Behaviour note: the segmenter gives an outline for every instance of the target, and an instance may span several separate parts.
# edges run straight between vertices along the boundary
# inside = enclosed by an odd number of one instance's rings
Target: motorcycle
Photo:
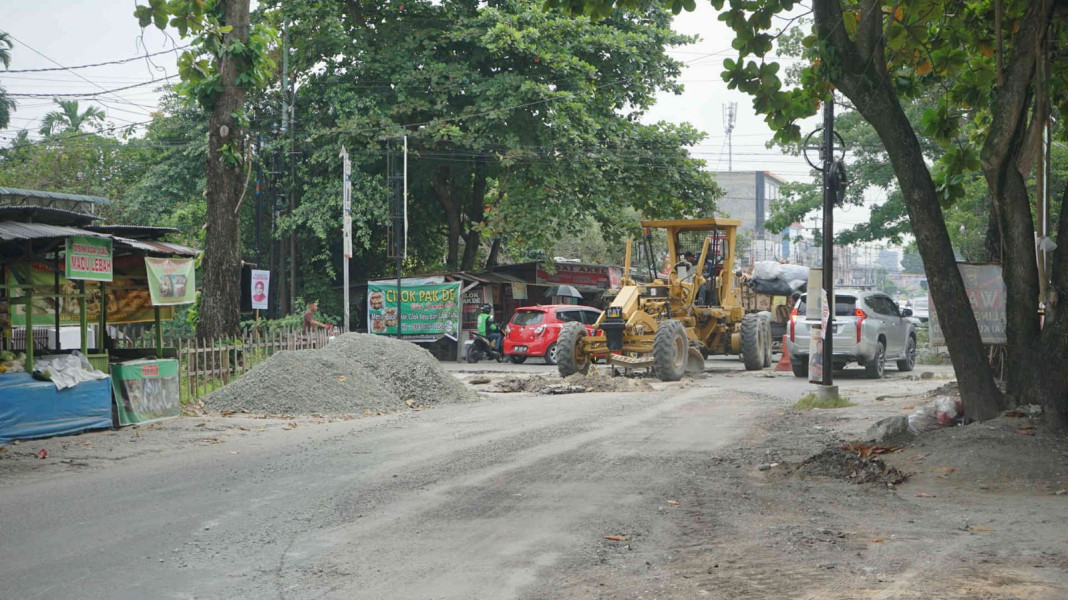
[[[505,359],[504,354],[493,349],[492,342],[486,337],[473,332],[471,344],[467,347],[465,359],[469,363],[475,363],[484,358],[492,359],[502,363]]]

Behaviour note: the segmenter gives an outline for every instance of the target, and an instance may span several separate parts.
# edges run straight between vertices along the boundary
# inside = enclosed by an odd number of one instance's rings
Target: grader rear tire
[[[590,366],[590,356],[581,350],[582,338],[587,335],[585,327],[580,323],[571,321],[565,324],[562,328],[556,343],[556,365],[561,376],[566,377],[578,372],[587,373]]]
[[[689,350],[689,344],[685,329],[680,321],[669,320],[661,323],[654,337],[653,352],[653,359],[654,371],[661,381],[679,381],[685,372],[688,360]]]
[[[773,317],[771,313],[767,311],[763,311],[756,314],[761,317],[762,322],[761,327],[764,334],[764,355],[763,368],[767,368],[772,366],[772,347],[771,322]]]
[[[751,313],[744,315],[741,326],[741,352],[744,365],[747,370],[759,370],[764,367],[765,353],[764,343],[765,335],[763,321],[758,314]]]

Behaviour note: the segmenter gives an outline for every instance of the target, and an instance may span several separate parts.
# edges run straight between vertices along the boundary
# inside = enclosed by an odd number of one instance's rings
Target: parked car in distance
[[[918,319],[922,322],[925,323],[929,321],[929,302],[926,296],[919,297],[909,300],[911,306],[907,308],[911,308],[913,317]]]
[[[557,340],[563,324],[569,322],[580,322],[586,326],[588,334],[593,335],[593,326],[601,315],[601,310],[589,306],[565,305],[543,305],[523,307],[517,309],[504,331],[503,351],[513,363],[521,364],[530,356],[541,356],[546,364],[556,365]]]
[[[836,292],[833,340],[833,369],[842,369],[847,364],[855,362],[865,367],[868,377],[879,378],[883,377],[886,360],[895,360],[899,371],[912,371],[915,365],[917,349],[915,322],[911,318],[912,310],[902,309],[884,292],[869,290],[855,291],[843,290]],[[802,295],[792,315],[788,328],[787,345],[794,374],[799,377],[808,376],[809,346],[812,327],[820,322],[818,318],[809,320],[806,316],[808,295]]]

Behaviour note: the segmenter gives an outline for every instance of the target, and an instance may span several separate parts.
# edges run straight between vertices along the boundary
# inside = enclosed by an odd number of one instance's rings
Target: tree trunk
[[[209,123],[209,151],[206,174],[207,229],[202,267],[201,294],[197,335],[209,339],[238,334],[241,272],[240,221],[237,211],[244,189],[245,143],[243,130],[232,116],[244,107],[247,91],[235,83],[241,66],[230,55],[220,56],[219,68],[222,90],[214,105]],[[238,41],[247,45],[249,37],[249,0],[226,0],[224,24],[233,27],[224,37],[224,44],[228,45]]]
[[[499,256],[502,243],[501,237],[499,236],[494,237],[492,242],[490,251],[486,261],[485,268],[487,269],[499,265]]]
[[[1047,413],[1050,424],[1062,430],[1068,429],[1068,345],[1068,313],[1062,309],[1062,300],[1068,298],[1068,216],[1064,208],[1068,199],[1068,185],[1066,185],[1061,201],[1060,215],[1057,226],[1056,238],[1060,243],[1050,256],[1050,285],[1043,329],[1041,349],[1038,357],[1039,365],[1050,365],[1054,367],[1038,369],[1048,378],[1045,387],[1048,393],[1044,398],[1043,405]]]
[[[481,241],[481,229],[472,225],[482,223],[485,216],[485,207],[484,203],[487,184],[485,169],[485,159],[479,159],[474,170],[467,199],[468,210],[467,215],[466,231],[464,236],[465,245],[461,270],[470,270],[474,267]]]
[[[445,220],[447,228],[447,246],[446,267],[451,270],[456,270],[459,265],[459,243],[462,235],[461,218],[458,205],[453,196],[453,186],[449,167],[442,165],[435,169],[432,185],[436,196],[445,214]]]
[[[862,17],[853,42],[842,26],[843,16],[839,0],[817,0],[813,5],[817,33],[822,41],[829,44],[835,51],[823,58],[838,68],[829,68],[835,85],[873,126],[884,144],[900,186],[926,272],[937,276],[929,276],[929,285],[938,317],[946,338],[967,415],[980,421],[996,417],[1004,402],[986,358],[977,324],[958,269],[935,188],[914,131],[889,84],[882,41],[882,14],[875,2],[861,11]]]

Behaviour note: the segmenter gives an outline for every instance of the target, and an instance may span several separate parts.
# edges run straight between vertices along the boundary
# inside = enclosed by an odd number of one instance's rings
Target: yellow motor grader
[[[648,269],[650,283],[637,283],[632,277],[632,241],[627,243],[622,287],[595,325],[593,336],[579,323],[566,323],[558,339],[558,369],[562,376],[588,371],[593,356],[604,356],[608,364],[627,369],[651,368],[662,381],[677,381],[687,372],[703,371],[705,358],[710,355],[740,355],[747,370],[761,369],[771,365],[770,323],[766,313],[747,313],[743,305],[734,266],[736,234],[740,221],[728,219],[691,219],[687,220],[642,221],[643,232],[640,256],[644,263],[638,270]],[[683,257],[698,254],[692,250],[700,248],[696,262]],[[664,233],[666,237],[666,255],[663,249]]]

